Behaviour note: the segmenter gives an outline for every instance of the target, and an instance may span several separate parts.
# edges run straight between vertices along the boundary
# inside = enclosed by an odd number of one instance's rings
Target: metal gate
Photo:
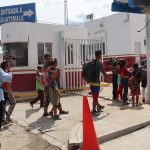
[[[100,42],[100,40],[89,40],[67,39],[66,38],[62,40],[62,62],[61,67],[61,87],[65,90],[78,90],[83,89],[85,88],[87,84],[82,78],[81,72],[82,70],[82,66],[85,61],[87,61],[91,60],[95,58],[95,51],[100,50],[104,50],[103,43]]]

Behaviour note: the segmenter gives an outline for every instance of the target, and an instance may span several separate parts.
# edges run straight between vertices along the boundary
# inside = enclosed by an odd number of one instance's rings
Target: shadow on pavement
[[[52,118],[42,117],[40,117],[39,119],[34,122],[33,122],[27,126],[29,127],[27,128],[34,127],[32,128],[36,129],[42,133],[42,134],[46,132],[55,131],[50,128],[54,127],[53,124],[54,126],[55,122]]]
[[[120,102],[114,101],[112,101],[112,104],[108,104],[108,106],[115,107],[119,107],[121,111],[122,110],[128,110],[126,109],[133,110],[141,110],[145,108],[141,106],[137,107],[133,107],[129,104],[130,105],[124,105]]]
[[[108,106],[115,107],[122,107],[123,106],[121,102],[114,101],[113,100],[111,104],[107,104]]]
[[[10,126],[13,126],[13,123],[8,123],[10,124],[3,125],[1,130],[0,131],[1,132],[2,132],[9,129]]]
[[[121,106],[120,110],[127,110],[125,109],[134,110],[141,110],[145,108],[140,106],[138,107],[134,107],[130,106],[126,107],[128,106],[124,107],[126,106],[122,107]]]
[[[39,108],[35,109],[30,109],[26,110],[26,120],[28,118],[33,114],[39,111],[41,109]]]
[[[101,117],[97,116],[93,117],[94,122],[99,121],[105,118],[110,115],[110,113],[106,113],[108,114],[105,114],[102,116]],[[101,113],[100,114],[101,116]]]

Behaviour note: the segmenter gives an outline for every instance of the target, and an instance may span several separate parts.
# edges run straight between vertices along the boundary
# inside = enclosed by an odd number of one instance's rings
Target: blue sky
[[[69,22],[74,23],[84,22],[85,20],[85,16],[90,13],[94,13],[94,17],[95,19],[107,16],[112,14],[111,9],[111,4],[113,0],[68,0],[68,6],[69,18]],[[0,0],[0,7],[4,6],[20,4],[34,2],[36,3],[37,13],[37,17],[38,21],[42,22],[55,23],[59,23],[63,24],[64,16],[64,0]]]

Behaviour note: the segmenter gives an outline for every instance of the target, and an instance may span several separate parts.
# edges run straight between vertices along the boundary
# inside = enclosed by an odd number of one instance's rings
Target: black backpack
[[[96,60],[91,60],[93,61],[86,62],[83,64],[82,69],[82,76],[84,80],[88,82],[92,82],[94,80],[96,67]]]

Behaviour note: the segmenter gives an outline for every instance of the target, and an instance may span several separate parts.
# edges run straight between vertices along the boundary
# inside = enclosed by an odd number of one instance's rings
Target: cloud
[[[52,3],[48,0],[46,0],[44,3],[45,8],[46,7],[50,5]]]
[[[95,19],[99,18],[112,14],[111,9],[111,4],[113,0],[68,0],[68,16],[70,21],[73,22],[77,22],[77,24],[81,22],[84,22],[87,14],[93,13],[95,17]],[[49,22],[58,23],[63,23],[64,21],[64,0],[0,0],[0,6],[5,6],[18,4],[35,2],[36,4],[37,13],[37,17],[39,21]]]

